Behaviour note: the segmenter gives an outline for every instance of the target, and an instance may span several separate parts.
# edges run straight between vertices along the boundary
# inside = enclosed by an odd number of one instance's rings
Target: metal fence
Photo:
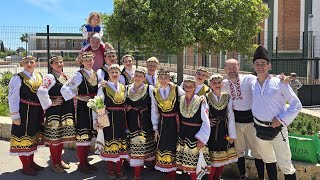
[[[47,58],[53,54],[60,54],[64,56],[65,64],[64,70],[69,76],[80,68],[73,61],[80,51],[83,40],[80,27],[50,27],[46,26],[42,27],[22,26],[0,26],[0,72],[7,71],[17,72],[21,69],[18,64],[21,57],[27,53],[38,57],[37,70],[43,73],[47,73],[48,65]],[[295,38],[289,38],[290,34],[284,35],[275,31],[276,36],[269,42],[265,42],[263,34],[260,34],[253,39],[252,43],[263,44],[272,43],[272,50],[268,52],[272,60],[272,68],[271,73],[277,74],[282,73],[289,74],[295,71],[303,84],[319,84],[319,78],[320,36],[320,32],[297,32],[292,32]],[[244,73],[253,73],[252,62],[247,57],[243,56],[236,52],[232,52],[213,54],[201,54],[197,53],[191,48],[186,48],[184,52],[184,72],[186,73],[196,69],[199,66],[205,66],[212,72],[223,72],[225,59],[233,58],[240,60],[240,70]],[[162,55],[157,57],[160,61],[161,65],[174,69],[177,65],[177,56],[173,55]],[[145,66],[145,61],[148,57],[138,54],[134,54],[136,61],[136,65]],[[121,51],[119,55],[120,57],[127,52]],[[113,47],[117,47],[116,43]],[[268,34],[268,32],[263,33]]]

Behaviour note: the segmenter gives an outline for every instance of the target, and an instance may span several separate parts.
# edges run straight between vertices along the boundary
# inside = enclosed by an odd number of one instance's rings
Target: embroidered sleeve
[[[9,92],[8,96],[9,106],[11,117],[12,120],[19,119],[20,117],[19,111],[20,97],[21,80],[20,77],[18,75],[14,75],[10,81],[9,84]]]
[[[60,91],[63,97],[66,101],[71,99],[75,96],[77,95],[77,88],[81,83],[83,78],[80,72],[76,72],[75,74],[67,83],[63,85]]]
[[[160,115],[159,115],[157,103],[154,96],[153,91],[154,93],[154,87],[151,85],[149,85],[149,94],[151,98],[151,119],[153,126],[153,130],[158,130],[159,118]]]
[[[230,138],[236,139],[234,138],[238,137],[236,136],[235,121],[234,113],[233,111],[232,100],[233,99],[229,98],[228,109],[227,108],[228,112],[228,131]]]
[[[201,114],[202,124],[200,129],[195,136],[198,139],[205,144],[206,144],[209,139],[210,135],[211,128],[210,127],[209,113],[209,107],[207,103],[205,102],[203,103],[201,103]]]
[[[51,74],[47,74],[43,80],[43,82],[41,86],[39,88],[37,92],[37,95],[41,105],[43,109],[44,110],[48,109],[52,104],[52,102],[49,96],[49,91],[56,83],[56,81],[53,75]]]

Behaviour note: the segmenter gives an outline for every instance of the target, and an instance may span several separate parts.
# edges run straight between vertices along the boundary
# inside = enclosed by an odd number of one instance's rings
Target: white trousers
[[[253,158],[261,159],[261,156],[258,149],[256,134],[256,131],[253,123],[240,123],[236,122],[235,124],[237,137],[235,140],[235,148],[239,157],[243,157],[245,155],[245,151],[248,149],[252,150],[251,151],[251,154]]]
[[[295,169],[291,161],[291,153],[289,143],[287,127],[283,127],[282,129],[274,139],[270,141],[257,138],[258,146],[261,155],[264,162],[267,163],[273,163],[277,162],[278,165],[283,174],[291,174],[295,173]]]

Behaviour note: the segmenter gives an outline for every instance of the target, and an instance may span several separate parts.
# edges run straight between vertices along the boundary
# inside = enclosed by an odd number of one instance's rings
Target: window
[[[59,47],[61,48],[65,48],[65,40],[59,40]]]
[[[46,48],[47,46],[47,40],[45,39],[43,39],[41,43],[42,44],[42,48]]]
[[[56,48],[57,46],[57,41],[55,40],[51,40],[50,44],[50,48]]]
[[[73,41],[73,43],[72,47],[74,48],[78,46],[78,42],[77,41]]]

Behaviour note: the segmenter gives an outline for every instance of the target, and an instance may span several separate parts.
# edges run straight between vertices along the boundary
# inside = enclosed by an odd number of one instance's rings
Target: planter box
[[[289,134],[289,142],[292,155],[292,160],[304,162],[317,163],[319,160],[319,140],[317,136],[299,135],[293,134]]]

